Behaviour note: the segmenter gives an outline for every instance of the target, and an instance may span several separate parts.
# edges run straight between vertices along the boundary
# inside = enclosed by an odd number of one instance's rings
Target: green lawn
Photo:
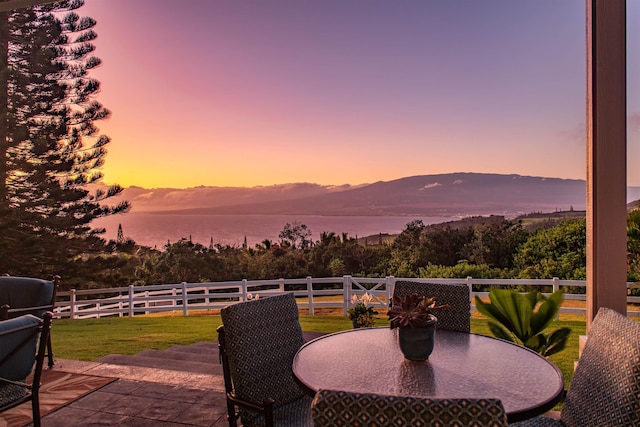
[[[219,315],[192,315],[187,317],[181,316],[156,315],[147,316],[77,320],[62,319],[54,321],[52,337],[55,356],[60,358],[89,361],[94,361],[107,354],[134,354],[145,349],[164,349],[176,344],[189,344],[201,341],[213,341],[217,339],[216,329],[221,323]],[[567,387],[573,373],[574,363],[578,358],[578,337],[585,334],[585,323],[584,316],[574,315],[561,315],[561,319],[552,325],[551,329],[566,326],[573,330],[566,349],[550,358],[563,372]],[[344,316],[314,316],[302,315],[300,319],[304,331],[334,332],[351,328],[351,322]],[[472,332],[491,336],[485,319],[474,315],[471,321]],[[376,326],[388,325],[386,319],[378,319]]]

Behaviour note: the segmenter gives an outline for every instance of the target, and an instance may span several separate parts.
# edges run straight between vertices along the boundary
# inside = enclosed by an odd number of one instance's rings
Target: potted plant
[[[422,361],[427,359],[433,350],[437,320],[434,311],[441,309],[448,308],[448,305],[436,305],[434,297],[421,296],[415,293],[411,294],[407,294],[403,299],[395,295],[392,300],[392,305],[387,314],[389,318],[390,328],[398,328],[398,338],[400,347],[406,359],[418,361]]]
[[[558,314],[563,298],[563,294],[561,290],[555,292],[548,297],[537,291],[521,294],[514,290],[500,289],[492,289],[489,293],[489,303],[483,301],[476,296],[475,301],[478,311],[489,318],[489,328],[496,337],[513,342],[531,349],[546,357],[554,354],[564,349],[571,332],[570,328],[560,328],[551,333],[544,332],[550,326]]]
[[[366,291],[362,296],[359,296],[354,294],[351,299],[352,307],[347,310],[349,317],[352,322],[354,328],[367,327],[373,326],[375,322],[375,317],[373,317],[379,313],[370,305],[374,298]]]

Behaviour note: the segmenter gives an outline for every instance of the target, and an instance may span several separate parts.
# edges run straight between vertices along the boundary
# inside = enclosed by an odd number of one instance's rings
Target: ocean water
[[[425,225],[450,221],[460,218],[448,217],[377,216],[320,216],[298,215],[190,215],[158,214],[134,211],[124,214],[95,220],[91,225],[95,228],[106,228],[106,233],[102,236],[107,240],[116,240],[118,225],[121,224],[125,238],[130,238],[140,245],[161,248],[168,242],[174,243],[182,238],[191,238],[193,242],[208,246],[211,240],[215,243],[241,246],[246,236],[248,246],[252,247],[266,239],[278,241],[278,235],[287,223],[299,222],[306,225],[312,232],[313,241],[319,240],[320,232],[335,232],[338,236],[345,232],[351,237],[362,237],[386,233],[393,234],[401,232],[409,222],[418,219],[422,220]]]

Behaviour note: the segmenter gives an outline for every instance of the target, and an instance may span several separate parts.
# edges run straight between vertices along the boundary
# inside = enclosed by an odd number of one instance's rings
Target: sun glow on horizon
[[[253,0],[241,3],[212,0],[192,0],[182,8],[165,0],[91,0],[78,13],[97,19],[96,54],[104,63],[90,73],[101,82],[100,102],[113,113],[109,119],[96,123],[111,140],[103,169],[104,182],[145,188],[215,186],[247,187],[303,182],[331,185],[372,183],[410,176],[466,171],[579,179],[586,179],[585,128],[585,95],[584,0],[531,0],[527,1],[489,0],[460,4],[432,1],[399,3],[387,0],[374,0],[367,3],[336,1],[264,4]],[[640,185],[640,168],[632,166],[640,156],[640,126],[630,119],[628,185]],[[640,75],[640,61],[635,34],[640,30],[629,25],[629,75]],[[640,117],[639,82],[629,79],[629,117]],[[628,4],[629,19],[640,18],[640,2]],[[176,31],[167,32],[161,22],[171,22]]]

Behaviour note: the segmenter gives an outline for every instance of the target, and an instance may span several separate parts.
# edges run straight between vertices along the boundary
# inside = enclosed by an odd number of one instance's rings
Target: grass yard
[[[132,317],[91,319],[79,320],[62,319],[54,321],[52,334],[54,353],[58,358],[89,361],[94,361],[107,354],[134,354],[146,349],[164,349],[176,344],[189,344],[201,341],[213,341],[217,339],[216,329],[222,322],[217,314],[192,315],[185,317],[181,315],[153,315]],[[550,330],[565,326],[571,328],[572,332],[566,349],[550,358],[563,372],[567,387],[573,374],[574,363],[578,358],[578,337],[585,334],[585,317],[580,315],[561,315],[560,320],[551,325]],[[321,315],[311,316],[302,314],[300,320],[303,330],[319,332],[334,332],[352,328],[351,321],[341,315]],[[474,314],[471,320],[471,330],[475,333],[491,336],[486,319],[480,315]],[[388,326],[387,317],[380,316],[375,326]]]

